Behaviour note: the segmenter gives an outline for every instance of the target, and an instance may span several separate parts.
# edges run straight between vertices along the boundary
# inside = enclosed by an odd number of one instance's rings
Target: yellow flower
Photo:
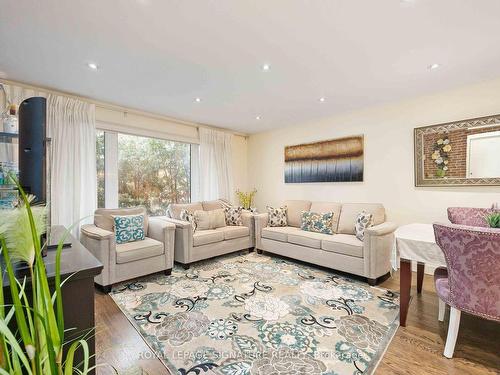
[[[448,160],[445,160],[444,163],[446,165],[449,163]]]
[[[443,144],[444,140],[442,139],[438,139],[437,142],[438,146],[439,145]]]
[[[445,145],[443,148],[443,151],[446,152],[450,152],[452,148],[451,149],[451,145],[447,144],[449,145]]]
[[[439,153],[434,152],[432,155],[432,159],[435,160],[439,157]]]

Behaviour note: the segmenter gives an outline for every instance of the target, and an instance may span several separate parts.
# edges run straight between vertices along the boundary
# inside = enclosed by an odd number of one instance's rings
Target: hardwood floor
[[[422,295],[416,295],[416,272],[413,276],[412,300],[407,320],[407,327],[400,327],[391,343],[375,374],[446,374],[453,375],[500,374],[500,324],[463,314],[454,357],[453,359],[446,359],[442,354],[446,337],[449,311],[446,314],[443,324],[437,321],[438,302],[431,276],[425,275]],[[115,367],[120,374],[143,374],[158,375],[169,374],[158,358],[147,358],[150,349],[109,296],[96,291],[96,341],[97,363],[102,364],[106,363]],[[381,287],[397,291],[399,287],[399,274],[395,273],[392,277],[380,284]],[[116,374],[110,366],[98,368],[98,375]]]

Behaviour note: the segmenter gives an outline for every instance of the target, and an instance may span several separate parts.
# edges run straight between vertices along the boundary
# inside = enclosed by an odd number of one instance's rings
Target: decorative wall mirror
[[[433,186],[500,185],[500,115],[490,116],[417,128],[414,129],[415,160],[415,186]]]

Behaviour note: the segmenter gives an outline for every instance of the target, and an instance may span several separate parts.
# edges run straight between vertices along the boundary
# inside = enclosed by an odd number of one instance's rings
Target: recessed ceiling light
[[[260,116],[255,116],[257,117],[254,119],[259,120],[262,118]]]
[[[201,103],[201,98],[197,97],[196,99],[195,97],[195,101],[199,103],[200,101]]]
[[[429,71],[430,70],[435,70],[439,68],[440,66],[440,64],[436,63],[434,63],[428,66]]]
[[[268,71],[270,70],[270,66],[269,64],[265,64],[262,66],[262,70],[264,71]]]
[[[98,65],[96,63],[92,62],[88,62],[87,64],[88,68],[92,69],[93,70],[98,70]]]
[[[320,102],[325,102],[325,97],[322,97],[320,98],[319,99]]]

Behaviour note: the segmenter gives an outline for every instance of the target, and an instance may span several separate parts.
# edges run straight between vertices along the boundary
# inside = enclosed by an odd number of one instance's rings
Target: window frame
[[[153,133],[148,131],[142,132],[130,132],[125,129],[122,131],[109,130],[108,126],[99,126],[98,122],[95,130],[104,132],[104,208],[115,208],[119,207],[119,159],[118,138],[119,134],[161,140],[171,142],[177,142],[189,145],[190,166],[189,177],[190,181],[189,202],[197,201],[199,194],[199,144],[177,139],[168,137],[162,137],[156,132]]]

